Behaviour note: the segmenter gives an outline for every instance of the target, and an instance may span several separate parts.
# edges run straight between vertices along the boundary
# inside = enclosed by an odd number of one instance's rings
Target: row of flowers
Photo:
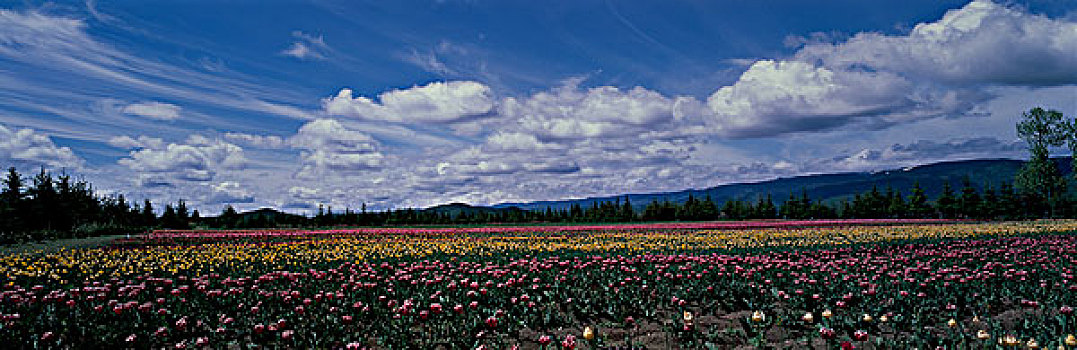
[[[603,348],[617,346],[700,348],[708,346],[808,347],[973,348],[990,346],[1071,347],[1077,325],[1077,239],[1074,221],[1013,223],[832,227],[828,228],[724,230],[557,231],[388,237],[353,235],[268,243],[243,241],[188,245],[152,245],[2,256],[6,282],[0,288],[0,337],[22,347],[241,347],[252,346],[338,348],[513,348]]]

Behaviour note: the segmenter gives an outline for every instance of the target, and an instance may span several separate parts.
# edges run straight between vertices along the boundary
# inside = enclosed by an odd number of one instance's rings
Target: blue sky
[[[267,206],[303,212],[322,204],[354,208],[365,202],[373,208],[418,207],[457,201],[480,204],[675,190],[812,173],[887,169],[943,160],[1024,156],[1012,127],[1021,112],[1037,105],[1077,114],[1077,5],[1067,1],[909,1],[899,2],[837,1],[445,1],[316,1],[222,2],[216,1],[0,2],[0,165],[71,170],[95,183],[102,191],[164,201],[183,199],[209,213],[231,204],[243,209]]]

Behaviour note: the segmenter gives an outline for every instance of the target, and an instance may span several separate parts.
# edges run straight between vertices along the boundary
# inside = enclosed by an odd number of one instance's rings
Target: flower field
[[[456,228],[365,229],[312,231],[163,231],[98,248],[0,255],[0,340],[18,347],[201,348],[279,347],[284,348],[513,348],[531,349],[776,347],[781,348],[1077,348],[1077,314],[1077,221],[985,223],[928,221],[857,221]]]

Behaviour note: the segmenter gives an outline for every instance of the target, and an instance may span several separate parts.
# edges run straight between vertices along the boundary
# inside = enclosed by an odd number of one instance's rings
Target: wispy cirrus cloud
[[[315,36],[299,31],[294,31],[291,36],[295,39],[289,47],[280,52],[280,54],[302,60],[326,60],[332,49],[325,43],[323,36]]]

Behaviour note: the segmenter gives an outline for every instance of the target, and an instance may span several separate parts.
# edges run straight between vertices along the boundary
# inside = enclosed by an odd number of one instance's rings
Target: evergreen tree
[[[626,196],[621,208],[620,212],[620,216],[621,220],[626,221],[634,221],[636,215],[633,207],[629,198]],[[549,208],[546,210],[549,211]]]
[[[142,225],[149,227],[156,227],[158,224],[156,215],[152,204],[149,199],[145,199],[142,207],[141,216]]]
[[[948,181],[943,183],[943,190],[936,202],[940,217],[943,218],[954,218],[958,211],[958,204],[953,191]]]
[[[891,188],[888,189],[889,204],[887,210],[890,218],[901,218],[910,216],[908,207],[902,195]]]
[[[189,210],[186,205],[185,201],[181,199],[178,203],[176,210],[176,228],[181,229],[185,229],[189,228],[190,215]]]
[[[998,209],[1003,219],[1019,219],[1025,217],[1025,211],[1020,209],[1020,199],[1012,185],[1006,182],[1000,184],[999,197],[1000,195]]]
[[[800,200],[795,196],[793,192],[790,192],[788,198],[783,204],[780,209],[780,216],[786,219],[796,219],[800,218],[801,214],[801,209]]]
[[[977,217],[988,219],[995,218],[1000,214],[998,209],[1001,201],[994,188],[990,184],[986,184],[984,190],[983,199],[980,203],[980,207],[977,212],[981,213]]]
[[[926,218],[931,214],[932,210],[927,201],[927,197],[918,180],[914,182],[914,183],[908,198],[907,211],[911,217],[918,218]]]
[[[980,217],[981,202],[981,198],[975,187],[973,186],[969,176],[965,175],[962,179],[962,184],[961,195],[959,199],[959,210],[962,217],[969,218]]]
[[[8,171],[7,175],[3,181],[3,188],[0,194],[0,243],[6,243],[15,241],[19,239],[15,233],[26,230],[22,218],[23,212],[22,212],[24,196],[23,190],[24,184],[21,176],[13,166]]]
[[[754,218],[765,219],[772,219],[777,217],[777,209],[773,202],[771,194],[768,193],[765,197],[759,197],[758,205],[756,205]]]

